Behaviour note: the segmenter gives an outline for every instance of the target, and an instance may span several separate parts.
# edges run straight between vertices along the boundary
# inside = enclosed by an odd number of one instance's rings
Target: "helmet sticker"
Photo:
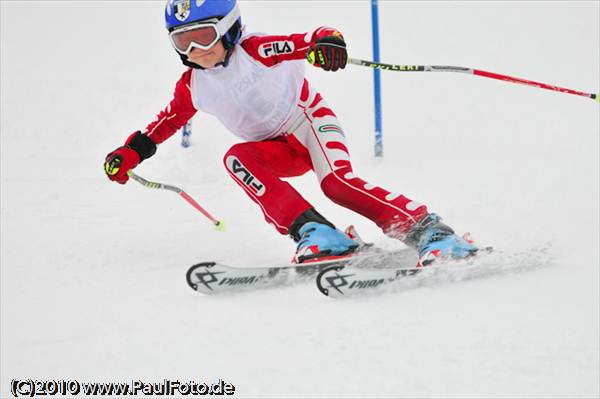
[[[173,7],[175,10],[175,16],[178,20],[183,22],[184,21],[189,17],[190,13],[190,0],[175,0],[173,3]]]

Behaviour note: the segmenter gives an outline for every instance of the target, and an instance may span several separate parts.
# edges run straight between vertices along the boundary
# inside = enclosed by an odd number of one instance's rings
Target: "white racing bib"
[[[305,60],[287,61],[268,67],[255,60],[238,44],[230,58],[228,66],[204,70],[194,69],[191,78],[191,90],[192,100],[195,108],[215,116],[222,122],[224,126],[237,136],[247,141],[259,141],[279,136],[281,128],[293,112],[299,99],[305,73]]]

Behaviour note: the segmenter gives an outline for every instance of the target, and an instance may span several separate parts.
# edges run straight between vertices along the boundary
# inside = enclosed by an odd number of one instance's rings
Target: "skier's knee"
[[[229,149],[225,154],[223,158],[223,160],[225,164],[227,163],[227,159],[231,156],[239,157],[240,155],[244,156],[242,155],[247,152],[246,147],[245,149],[247,143],[238,143],[229,148]]]
[[[248,152],[249,148],[248,143],[239,143],[232,146],[225,154],[223,158],[223,163],[227,169],[231,169],[234,160],[240,161],[240,159],[243,159]]]

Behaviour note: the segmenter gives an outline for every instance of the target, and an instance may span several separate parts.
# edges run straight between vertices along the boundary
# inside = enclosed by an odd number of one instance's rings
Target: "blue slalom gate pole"
[[[192,125],[191,118],[184,126],[181,130],[182,132],[182,138],[181,143],[182,147],[187,148],[191,145],[190,139],[191,135],[191,123]]]
[[[381,100],[381,86],[380,69],[374,69],[374,83],[375,131],[375,157],[383,157],[382,119]],[[373,52],[374,62],[380,62],[379,37],[378,0],[371,0],[372,31],[373,43]]]

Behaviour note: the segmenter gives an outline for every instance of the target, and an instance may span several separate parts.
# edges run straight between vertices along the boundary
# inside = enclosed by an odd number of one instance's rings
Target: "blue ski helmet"
[[[235,10],[237,4],[237,0],[168,0],[166,5],[165,14],[166,29],[170,32],[177,28],[194,23],[215,18],[219,20]],[[227,32],[222,38],[225,48],[229,49],[239,42],[241,35],[241,26],[242,28],[241,17],[232,23]]]

